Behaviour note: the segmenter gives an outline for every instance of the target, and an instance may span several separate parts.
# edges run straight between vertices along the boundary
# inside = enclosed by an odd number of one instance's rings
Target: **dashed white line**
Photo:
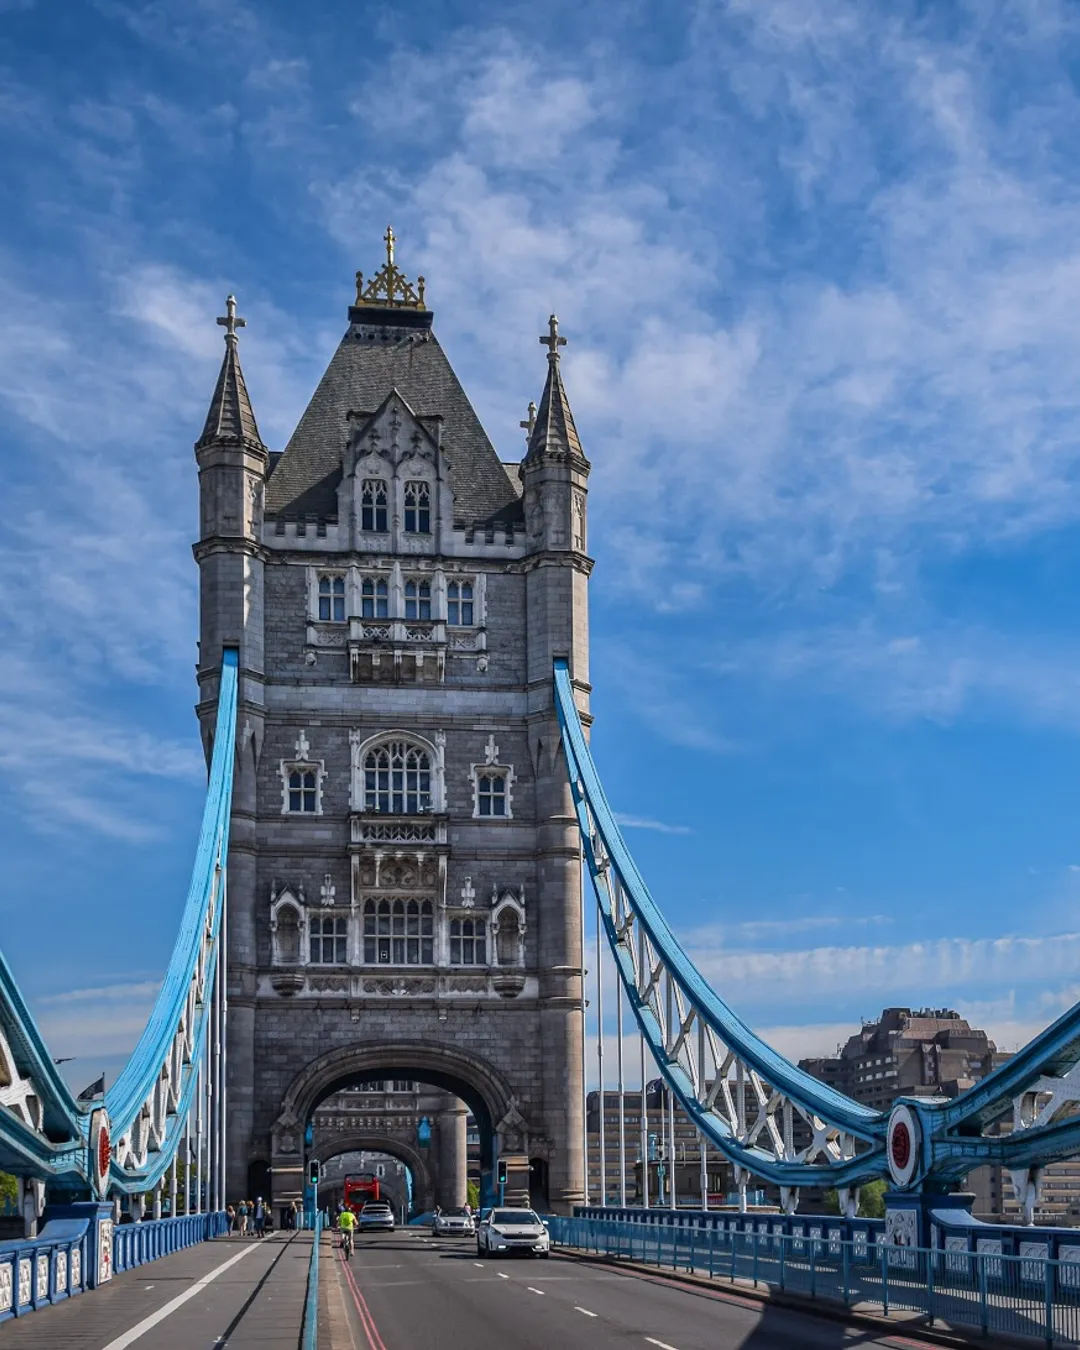
[[[540,1295],[544,1295],[545,1291],[539,1290],[534,1287],[528,1286],[527,1288],[529,1292]]]
[[[666,1343],[651,1337],[645,1337],[646,1342],[655,1346],[660,1350],[676,1350],[676,1348]]]
[[[584,1315],[594,1318],[599,1315],[575,1304],[573,1309]]]
[[[481,1262],[474,1262],[473,1264],[479,1268],[483,1268],[483,1263]]]
[[[506,1274],[502,1272],[498,1272],[499,1277],[505,1279],[511,1278]]]

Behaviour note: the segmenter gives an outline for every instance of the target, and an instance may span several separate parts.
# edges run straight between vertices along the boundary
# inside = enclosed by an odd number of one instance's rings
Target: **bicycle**
[[[353,1252],[353,1233],[351,1229],[347,1229],[342,1231],[342,1246],[343,1258],[346,1262],[350,1259]]]

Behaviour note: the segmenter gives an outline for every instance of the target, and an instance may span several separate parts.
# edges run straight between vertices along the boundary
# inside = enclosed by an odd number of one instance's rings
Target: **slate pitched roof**
[[[226,351],[202,433],[196,445],[200,448],[214,443],[234,445],[246,441],[263,446],[240,364],[236,337],[230,334],[226,339]]]
[[[561,374],[560,362],[557,354],[549,358],[548,374],[540,405],[532,431],[529,437],[528,455],[541,454],[547,451],[558,452],[570,452],[584,458],[584,454],[576,428]]]
[[[520,517],[520,498],[431,328],[431,313],[367,307],[349,309],[351,323],[267,483],[266,513],[283,518],[311,515],[333,518],[337,513],[336,491],[341,479],[343,455],[349,433],[347,413],[378,408],[395,387],[420,418],[442,417],[442,446],[448,461],[455,520],[467,524]]]

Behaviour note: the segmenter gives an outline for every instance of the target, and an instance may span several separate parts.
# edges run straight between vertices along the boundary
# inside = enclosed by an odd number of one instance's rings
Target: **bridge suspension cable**
[[[899,1189],[947,1189],[974,1168],[991,1162],[1010,1168],[1029,1215],[1036,1199],[1041,1166],[1080,1154],[1080,1002],[1004,1064],[954,1100],[901,1098],[885,1113],[855,1101],[799,1069],[760,1038],[707,983],[674,936],[636,866],[612,812],[588,746],[575,699],[575,685],[566,660],[554,662],[555,694],[569,783],[598,909],[597,965],[605,945],[614,962],[619,998],[625,997],[645,1046],[668,1090],[661,1131],[667,1183],[656,1200],[674,1205],[674,1107],[676,1099],[699,1133],[702,1195],[707,1200],[706,1140],[732,1162],[744,1206],[747,1180],[754,1175],[779,1186],[785,1207],[793,1208],[803,1187],[836,1187],[844,1210],[854,1213],[859,1183],[888,1174]],[[642,1191],[648,1204],[649,1152],[644,1052],[642,1056]],[[605,1149],[603,1078],[601,1073],[600,1148]],[[603,1028],[603,1007],[597,1009],[598,1028]],[[621,1047],[621,1011],[615,1015]]]
[[[2,954],[0,958],[0,1168],[21,1177],[87,1188],[101,1197],[129,1193],[140,1207],[143,1194],[153,1192],[157,1212],[166,1180],[174,1213],[178,1195],[177,1154],[184,1164],[183,1187],[191,1213],[191,1181],[195,1172],[197,1205],[220,1205],[224,1194],[224,1045],[226,1008],[223,933],[238,691],[238,652],[228,647],[222,654],[212,758],[195,861],[173,953],[148,1022],[124,1069],[99,1102],[77,1102],[60,1076]],[[197,1120],[195,1157],[190,1148],[192,1114]],[[199,1136],[205,1120],[206,1157]]]

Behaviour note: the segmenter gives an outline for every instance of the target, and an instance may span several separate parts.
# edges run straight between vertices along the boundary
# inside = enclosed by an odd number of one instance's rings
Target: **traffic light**
[[[317,1186],[320,1178],[320,1164],[318,1160],[311,1160],[309,1163],[309,1183],[313,1186]]]
[[[507,1182],[507,1163],[503,1158],[497,1161],[496,1179],[497,1185],[501,1187],[505,1186]]]

